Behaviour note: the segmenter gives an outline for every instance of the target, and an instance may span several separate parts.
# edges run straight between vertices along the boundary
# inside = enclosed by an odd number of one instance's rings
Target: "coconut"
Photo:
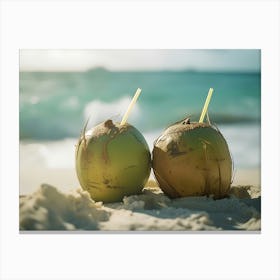
[[[232,160],[226,140],[217,128],[208,124],[201,122],[190,122],[190,119],[186,119],[168,127],[158,139],[154,142],[152,165],[155,176],[163,192],[172,198],[191,196],[196,196],[213,195],[217,198],[221,198],[227,195],[232,181]]]
[[[148,145],[143,136],[135,127],[127,123],[121,125],[118,123],[113,123],[112,120],[108,120],[85,132],[85,130],[81,136],[76,147],[76,170],[78,178],[82,188],[90,193],[93,200],[98,201],[102,201],[106,203],[120,201],[126,196],[140,193],[149,178],[151,166],[151,157]]]

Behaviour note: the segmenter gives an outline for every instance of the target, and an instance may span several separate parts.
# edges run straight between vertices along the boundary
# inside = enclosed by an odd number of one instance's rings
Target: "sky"
[[[97,67],[103,67],[112,71],[135,71],[139,70],[143,71],[147,70],[151,71],[162,70],[184,70],[186,69],[200,71],[229,71],[252,72],[259,72],[261,67],[261,54],[260,50],[192,50],[181,49],[165,50],[96,50],[37,50],[25,49],[20,51],[20,71],[85,71]]]

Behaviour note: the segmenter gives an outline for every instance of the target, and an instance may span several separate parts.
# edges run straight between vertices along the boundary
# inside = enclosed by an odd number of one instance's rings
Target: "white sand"
[[[194,197],[175,199],[171,200],[163,194],[154,182],[150,182],[141,195],[137,195],[124,198],[122,202],[103,205],[101,202],[94,203],[88,194],[80,189],[64,192],[51,185],[43,184],[33,193],[20,198],[20,230],[98,230],[107,231],[111,230],[124,231],[138,230],[143,231],[174,231],[197,230],[260,230],[261,226],[260,204],[261,200],[260,193],[260,187],[246,186],[232,187],[230,198],[215,200],[205,197]]]

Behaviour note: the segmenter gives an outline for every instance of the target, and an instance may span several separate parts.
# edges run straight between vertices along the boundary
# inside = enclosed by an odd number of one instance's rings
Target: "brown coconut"
[[[214,195],[215,199],[224,197],[228,194],[232,180],[232,160],[226,140],[218,129],[210,124],[194,122],[191,123],[189,119],[186,119],[168,127],[159,138],[155,141],[152,156],[152,165],[155,176],[163,192],[172,198],[195,196]]]

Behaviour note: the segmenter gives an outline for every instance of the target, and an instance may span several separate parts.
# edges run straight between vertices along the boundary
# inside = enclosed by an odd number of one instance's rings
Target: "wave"
[[[122,118],[136,88],[141,85],[143,91],[132,112],[128,121],[143,133],[162,129],[190,114],[192,122],[198,120],[209,86],[213,86],[215,90],[209,109],[211,121],[218,125],[225,124],[260,123],[260,75],[203,73],[175,72],[107,72],[101,69],[92,71],[81,73],[20,73],[20,139],[55,140],[78,136],[88,118],[90,119],[89,127],[110,118],[119,122]]]
[[[77,97],[73,96],[59,102],[56,100],[49,100],[45,101],[36,96],[31,96],[28,101],[21,102],[20,111],[20,139],[55,140],[65,138],[78,136],[87,120],[89,120],[88,127],[94,126],[108,119],[112,119],[116,122],[120,122],[131,100],[130,96],[125,96],[112,102],[107,102],[99,100],[94,100],[82,105]],[[140,106],[136,103],[129,117],[129,122],[138,125],[141,114]]]
[[[78,137],[86,121],[89,120],[87,128],[92,127],[108,119],[112,119],[115,122],[120,122],[131,100],[130,96],[124,96],[112,102],[107,102],[100,100],[91,100],[83,105],[77,97],[71,96],[65,100],[59,102],[50,100],[45,102],[38,97],[31,96],[28,102],[22,102],[20,110],[20,139],[52,140],[56,140],[65,138]],[[146,106],[141,102],[136,103],[129,117],[128,122],[136,127],[142,132],[150,132],[162,130],[177,121],[186,117],[184,109],[180,110],[176,110],[171,108],[165,109],[169,105],[161,106]],[[225,114],[219,113],[210,113],[210,121],[218,125],[229,124],[256,123],[260,123],[260,117],[242,114],[236,110],[236,114],[229,113]],[[199,119],[199,111],[188,115],[193,122]]]
[[[130,103],[131,99],[129,96],[124,96],[124,97],[112,103],[109,103],[98,100],[93,101],[88,103],[85,107],[83,112],[84,120],[89,120],[88,127],[92,127],[108,119],[112,119],[116,121],[120,122],[122,117],[124,114]],[[129,122],[136,123],[140,115],[140,109],[138,104],[136,103],[134,107],[129,116]]]

